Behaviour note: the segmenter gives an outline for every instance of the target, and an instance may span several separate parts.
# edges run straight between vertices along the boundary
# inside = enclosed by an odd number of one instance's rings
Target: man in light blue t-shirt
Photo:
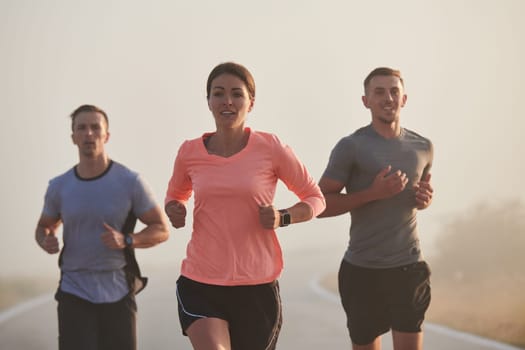
[[[107,113],[94,105],[82,105],[71,114],[73,143],[78,147],[79,161],[77,165],[50,181],[45,196],[44,207],[36,228],[35,237],[40,247],[50,254],[61,252],[59,260],[61,272],[60,284],[55,297],[58,302],[59,350],[132,350],[136,350],[136,314],[135,293],[144,286],[145,280],[140,274],[132,249],[151,247],[166,240],[169,234],[167,220],[156,202],[149,188],[139,174],[110,159],[104,149],[109,137]],[[62,250],[55,232],[62,223],[63,246]],[[137,217],[146,226],[139,232],[133,233]]]
[[[400,71],[382,67],[372,71],[364,81],[365,93],[362,100],[366,108],[370,110],[372,119],[370,124],[341,139],[332,150],[328,163],[319,184],[326,198],[327,208],[319,217],[330,217],[347,213],[351,214],[350,241],[339,270],[339,291],[347,317],[347,323],[354,350],[380,349],[380,335],[392,329],[394,349],[413,350],[422,349],[422,335],[421,326],[430,301],[429,269],[421,253],[416,220],[416,211],[427,208],[431,204],[433,191],[430,181],[430,170],[433,158],[433,147],[431,141],[414,132],[400,126],[400,113],[407,100]]]

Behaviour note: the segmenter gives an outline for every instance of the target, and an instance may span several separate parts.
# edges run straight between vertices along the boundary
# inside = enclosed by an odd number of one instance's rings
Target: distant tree
[[[519,199],[497,204],[484,203],[477,206],[469,212],[459,215],[444,227],[442,233],[438,235],[436,242],[437,254],[432,260],[433,271],[436,278],[452,278],[467,282],[498,278],[512,278],[525,279],[523,271],[525,264],[525,206]]]

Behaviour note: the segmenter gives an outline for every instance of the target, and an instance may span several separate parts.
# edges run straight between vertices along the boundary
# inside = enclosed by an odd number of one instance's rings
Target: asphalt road
[[[310,244],[302,239],[300,244],[285,243],[285,270],[280,281],[284,312],[284,322],[278,345],[278,349],[302,349],[307,350],[330,349],[352,349],[347,333],[343,311],[336,296],[325,290],[317,283],[320,277],[335,270],[339,264],[342,253],[341,248],[333,243],[316,241]],[[189,340],[181,335],[176,310],[175,283],[179,266],[167,266],[146,272],[150,279],[149,285],[137,298],[138,305],[139,349],[155,350],[160,349],[191,349]],[[21,305],[0,315],[0,350],[47,350],[57,349],[57,334],[56,305],[50,294],[29,304]],[[424,348],[430,350],[510,350],[515,348],[473,336],[455,332],[439,326],[427,324],[425,327]],[[383,349],[392,349],[390,333],[383,336]]]

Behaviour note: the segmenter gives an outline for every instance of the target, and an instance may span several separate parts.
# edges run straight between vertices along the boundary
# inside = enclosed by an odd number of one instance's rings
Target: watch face
[[[289,225],[291,220],[290,219],[290,215],[289,213],[285,213],[283,216],[283,224],[285,225]]]
[[[280,225],[281,227],[288,226],[291,222],[291,218],[289,213],[285,210],[279,210],[280,216]]]
[[[125,238],[125,242],[126,246],[131,246],[133,243],[133,237],[132,239],[131,235],[126,235]]]

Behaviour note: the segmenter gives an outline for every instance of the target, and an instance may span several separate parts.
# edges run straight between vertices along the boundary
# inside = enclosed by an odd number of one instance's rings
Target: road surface
[[[294,349],[308,350],[331,349],[350,349],[351,345],[345,327],[345,318],[337,297],[317,284],[320,277],[336,270],[342,255],[342,248],[340,242],[319,241],[314,236],[311,243],[295,234],[283,242],[286,266],[280,282],[284,313],[284,322],[277,349]],[[139,349],[154,350],[159,349],[191,349],[188,339],[181,335],[177,316],[175,290],[175,282],[179,268],[177,264],[160,268],[150,269],[147,274],[150,278],[149,286],[137,297],[138,308]],[[57,350],[57,334],[56,305],[50,294],[0,314],[0,350]],[[424,348],[428,350],[509,350],[517,348],[490,341],[485,339],[454,332],[443,327],[427,324],[425,328]],[[390,333],[383,336],[383,349],[392,349]]]

